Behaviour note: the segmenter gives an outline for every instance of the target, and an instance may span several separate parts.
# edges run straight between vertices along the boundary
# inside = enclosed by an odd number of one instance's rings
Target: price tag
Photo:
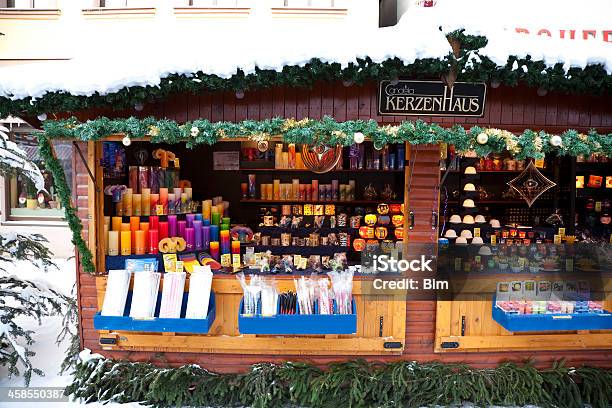
[[[231,254],[222,254],[221,257],[221,265],[224,267],[230,267],[231,265]]]
[[[495,235],[491,235],[490,241],[492,245],[496,245],[497,243],[497,236]]]
[[[462,258],[456,257],[455,259],[454,268],[455,266],[455,271],[460,271],[462,267]],[[612,238],[611,239],[612,241]]]
[[[240,254],[232,254],[232,267],[237,269],[240,268],[241,264],[240,258]]]
[[[572,258],[567,258],[566,261],[566,272],[572,272],[573,270],[574,263]]]
[[[566,229],[562,227],[558,229],[558,233],[562,238],[565,237],[566,233]]]
[[[180,168],[180,162],[178,157],[174,159],[174,167],[176,168]]]
[[[480,228],[474,228],[474,237],[478,237],[482,236],[480,234]]]
[[[554,244],[561,244],[561,236],[559,234],[555,234],[554,237]]]
[[[180,273],[182,273],[184,270],[184,265],[183,261],[176,261],[175,266],[175,272]]]
[[[164,206],[162,205],[156,205],[156,214],[159,215],[164,215]]]
[[[544,168],[544,158],[539,158],[541,159],[535,159],[535,166],[538,168]]]

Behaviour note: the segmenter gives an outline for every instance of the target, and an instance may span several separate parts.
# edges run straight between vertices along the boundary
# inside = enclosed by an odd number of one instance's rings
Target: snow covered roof
[[[572,67],[584,68],[599,63],[608,75],[612,74],[612,29],[608,16],[612,15],[612,1],[594,0],[587,2],[540,0],[518,0],[507,2],[476,0],[437,0],[434,7],[410,7],[395,27],[368,29],[352,26],[306,26],[288,30],[257,20],[250,21],[238,30],[234,25],[203,38],[191,38],[185,26],[171,22],[163,28],[137,34],[119,31],[106,32],[104,38],[86,38],[87,47],[72,60],[0,68],[0,96],[13,100],[36,99],[54,91],[83,96],[113,94],[127,87],[140,86],[159,86],[162,79],[174,74],[192,75],[199,72],[228,79],[240,70],[248,75],[256,72],[256,68],[281,71],[288,66],[303,66],[315,58],[325,63],[337,63],[344,67],[368,57],[377,64],[396,57],[406,65],[428,58],[443,60],[452,52],[445,34],[464,28],[467,34],[485,35],[489,41],[485,47],[468,55],[465,67],[472,68],[486,57],[502,68],[512,56],[541,61],[549,68],[561,63],[565,71]],[[514,62],[512,69],[529,69]],[[583,30],[594,30],[594,34],[584,34]],[[567,30],[562,39],[559,30]]]

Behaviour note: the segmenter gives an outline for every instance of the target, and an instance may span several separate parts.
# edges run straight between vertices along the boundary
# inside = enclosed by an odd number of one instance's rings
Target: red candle
[[[152,229],[158,230],[159,222],[159,217],[157,216],[153,216],[153,215],[149,217],[149,229],[152,230],[154,230]]]
[[[162,221],[164,222],[159,222],[159,231],[158,236],[159,240],[161,240],[168,237],[168,222],[166,221]]]
[[[231,253],[234,254],[240,254],[240,241],[232,241],[231,244]]]
[[[159,231],[157,230],[149,230],[148,236],[149,240],[149,253],[152,254],[157,254],[158,252],[159,236]]]
[[[144,248],[145,250],[149,248],[148,242],[149,238],[149,236],[150,224],[147,222],[141,222],[140,225],[140,231],[141,229],[144,233]]]

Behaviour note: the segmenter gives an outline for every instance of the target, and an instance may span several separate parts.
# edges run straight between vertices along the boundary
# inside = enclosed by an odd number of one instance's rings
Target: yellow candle
[[[121,231],[121,255],[127,256],[131,255],[131,231]]]
[[[211,220],[210,219],[211,210],[212,204],[212,200],[205,200],[203,201],[202,202],[202,213],[203,219]]]
[[[282,169],[286,169],[289,168],[288,165],[289,158],[288,160],[289,155],[288,152],[283,152],[281,157],[282,157],[281,163]]]
[[[122,197],[123,205],[124,215],[129,216],[133,215],[132,214],[132,206],[133,192],[131,188],[127,188]]]
[[[112,217],[111,223],[112,222],[111,230],[114,231],[121,231],[122,217]]]
[[[120,231],[130,231],[130,223],[122,223],[121,226]]]
[[[133,194],[132,199],[133,206],[132,211],[134,216],[140,216],[141,214],[141,202],[142,204],[141,194]]]
[[[185,194],[187,194],[188,200],[191,200],[192,198],[192,188],[190,187],[186,187],[182,190],[184,190]]]
[[[112,256],[116,256],[119,255],[119,231],[112,230],[114,231],[108,231],[108,255]]]
[[[134,251],[136,255],[141,255],[145,253],[145,232],[142,230],[138,230],[134,232],[135,238],[135,251]]]
[[[218,204],[217,205],[217,212],[219,213],[220,219],[223,218],[224,213],[225,211],[225,207],[223,203],[222,202]]]
[[[150,211],[151,206],[150,205],[150,188],[144,188],[143,190],[142,188],[141,210],[141,214],[147,216],[151,214]]]
[[[141,229],[144,233],[144,235],[145,247],[144,245],[145,251],[150,247],[149,246],[149,231],[150,227],[149,226],[149,222],[141,222],[140,225],[140,231]]]

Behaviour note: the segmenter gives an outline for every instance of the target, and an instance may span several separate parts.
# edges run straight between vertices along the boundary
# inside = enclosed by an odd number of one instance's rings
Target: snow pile
[[[22,174],[32,181],[37,191],[45,191],[44,186],[44,179],[42,174],[37,166],[27,158],[27,154],[14,142],[9,140],[8,135],[9,130],[5,126],[0,126],[0,162],[2,166],[11,172]]]

